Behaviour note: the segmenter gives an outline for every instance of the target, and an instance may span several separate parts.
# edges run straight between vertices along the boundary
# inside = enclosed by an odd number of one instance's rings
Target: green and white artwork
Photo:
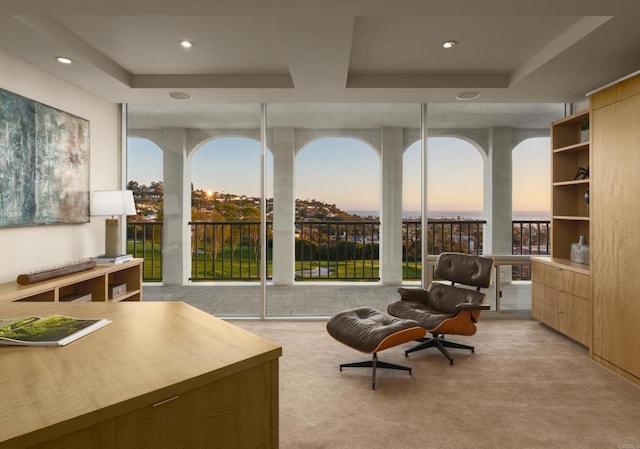
[[[89,121],[5,90],[0,89],[0,227],[80,223],[89,222]]]

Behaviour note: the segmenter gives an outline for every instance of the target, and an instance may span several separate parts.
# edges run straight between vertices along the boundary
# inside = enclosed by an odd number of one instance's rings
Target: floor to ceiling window
[[[379,263],[377,251],[379,244],[380,186],[380,156],[370,144],[350,137],[320,137],[301,148],[295,158],[294,173],[294,193],[296,200],[296,227],[298,231],[296,242],[296,264],[295,275],[297,281],[320,280],[362,280],[366,281],[379,280]],[[369,259],[369,263],[353,263],[355,257],[358,261]]]
[[[512,191],[513,217],[513,254],[526,255],[550,255],[550,245],[551,231],[550,226],[551,174],[550,137],[537,137],[524,140],[515,147],[512,154],[513,174]],[[531,277],[531,264],[526,264],[512,265],[511,277],[513,281],[529,281]]]
[[[274,176],[271,180],[274,194],[273,235],[273,283],[267,287],[267,315],[272,316],[324,316],[354,304],[353,286],[389,281],[402,282],[402,156],[408,144],[419,138],[420,108],[418,104],[330,104],[267,104],[267,142],[274,156]],[[383,253],[389,261],[383,264]]]
[[[170,299],[183,299],[179,287],[186,285],[198,286],[188,292],[188,301],[207,311],[225,316],[259,316],[261,308],[260,280],[261,242],[260,218],[263,213],[261,183],[261,106],[257,104],[197,104],[177,103],[169,105],[129,105],[127,110],[128,136],[144,138],[155,143],[162,150],[163,198],[162,221],[155,224],[161,226],[162,238],[157,250],[162,256],[161,279],[164,285],[178,287],[170,292]],[[242,296],[237,294],[228,283],[250,281]],[[205,288],[210,282],[223,282],[225,286],[214,290]],[[148,160],[128,161],[137,165],[140,170],[146,168]]]
[[[458,251],[470,253],[482,253],[483,203],[483,170],[484,162],[479,149],[465,140],[454,137],[428,137],[427,142],[427,189],[428,193],[427,204],[427,249],[429,255],[436,255],[444,251]],[[421,175],[421,142],[417,141],[410,146],[405,153],[403,163],[403,208],[404,225],[403,234],[406,241],[403,256],[405,269],[403,279],[420,279],[422,266],[418,239],[421,233],[421,196],[422,192]]]
[[[430,218],[455,218],[475,219],[483,217],[483,172],[484,162],[479,149],[467,141],[457,137],[428,137],[428,171],[427,176],[428,188],[428,214]]]
[[[443,250],[511,254],[512,175],[511,156],[514,143],[538,136],[548,136],[548,122],[539,118],[554,115],[555,106],[474,105],[371,104],[215,104],[179,103],[167,105],[128,105],[129,171],[148,169],[162,160],[154,187],[162,186],[161,212],[137,218],[161,222],[160,239],[152,241],[150,254],[162,257],[158,280],[167,288],[169,299],[186,299],[219,316],[327,316],[350,306],[367,305],[384,309],[400,283],[421,281],[423,243],[433,255]],[[134,155],[141,142],[153,143],[156,152],[141,158]],[[428,229],[422,231],[422,204],[427,204]],[[425,113],[426,133],[421,130],[421,111]],[[135,231],[132,235],[144,241],[152,239]],[[481,221],[476,229],[461,221]],[[542,111],[532,120],[531,108]],[[188,299],[181,291],[190,286]],[[424,149],[420,138],[428,136]]]
[[[202,143],[193,154],[191,158],[192,211],[191,215],[194,237],[192,245],[196,245],[191,277],[192,281],[247,281],[260,279],[260,170],[260,142],[253,139],[241,137],[219,137]]]
[[[145,259],[143,278],[149,282],[162,282],[162,225],[164,213],[163,151],[157,144],[147,138],[129,137],[127,143],[128,147],[127,156],[127,189],[133,191],[134,201],[136,205],[136,216],[127,216],[127,251],[136,257]]]
[[[550,137],[539,137],[525,140],[517,145],[513,151],[513,181],[512,185],[513,215],[513,219],[542,219],[546,220],[550,219],[551,178]]]

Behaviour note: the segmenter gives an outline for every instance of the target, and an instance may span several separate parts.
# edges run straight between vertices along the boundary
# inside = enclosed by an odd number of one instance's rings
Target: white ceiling
[[[50,73],[116,103],[173,105],[180,102],[167,95],[175,91],[186,92],[193,98],[182,104],[233,103],[453,103],[458,93],[477,90],[481,97],[464,103],[583,103],[587,92],[640,69],[640,1],[632,0],[453,0],[447,1],[419,0],[60,0],[43,2],[36,0],[0,0],[0,46]],[[182,50],[176,42],[185,38],[195,42],[195,48]],[[60,54],[74,59],[72,65],[61,65],[53,59]],[[460,43],[449,51],[441,47],[444,40],[455,40]]]
[[[268,103],[267,108],[267,127],[291,126],[295,128],[348,129],[392,127],[420,128],[421,113],[420,104],[414,103]],[[256,129],[260,127],[260,105],[252,103],[199,103],[184,102],[176,104],[128,104],[128,127],[134,129],[186,128],[191,129]],[[463,104],[440,103],[427,105],[427,126],[432,129],[511,127],[526,129],[548,129],[551,121],[556,120],[566,115],[565,105],[560,103],[507,103],[497,104],[467,103]]]

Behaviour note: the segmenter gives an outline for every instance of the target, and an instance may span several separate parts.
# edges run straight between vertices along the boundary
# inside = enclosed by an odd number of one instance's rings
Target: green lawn
[[[210,253],[205,254],[201,252],[192,254],[192,280],[259,280],[259,261],[248,247],[237,247],[233,253],[229,247],[225,247],[223,251],[218,254],[214,264]],[[379,280],[379,260],[368,260],[329,261],[295,262],[296,280]],[[162,280],[162,256],[160,243],[153,246],[149,243],[144,244],[144,248],[139,244],[135,254],[133,250],[133,242],[128,242],[128,252],[139,258],[145,258],[143,277],[145,282]],[[420,279],[421,264],[412,263],[403,267],[403,278],[408,279]],[[271,253],[269,253],[267,275],[271,278],[272,268]],[[306,272],[305,276],[299,275],[302,268]]]

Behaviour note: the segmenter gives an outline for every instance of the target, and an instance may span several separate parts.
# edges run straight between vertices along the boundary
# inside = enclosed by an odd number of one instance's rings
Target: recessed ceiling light
[[[457,99],[462,101],[477,99],[480,95],[480,93],[475,91],[468,91],[460,93],[454,97]]]
[[[63,64],[70,64],[73,62],[72,59],[71,59],[67,57],[59,56],[55,58],[57,61]]]
[[[450,40],[443,42],[442,46],[444,47],[442,48],[448,49],[452,48],[457,45],[457,41],[453,40]]]
[[[168,95],[172,98],[179,100],[188,100],[192,98],[188,93],[182,92],[172,92]]]
[[[181,40],[178,42],[181,47],[185,49],[189,49],[193,47],[194,45],[195,44],[191,41],[187,40]]]

